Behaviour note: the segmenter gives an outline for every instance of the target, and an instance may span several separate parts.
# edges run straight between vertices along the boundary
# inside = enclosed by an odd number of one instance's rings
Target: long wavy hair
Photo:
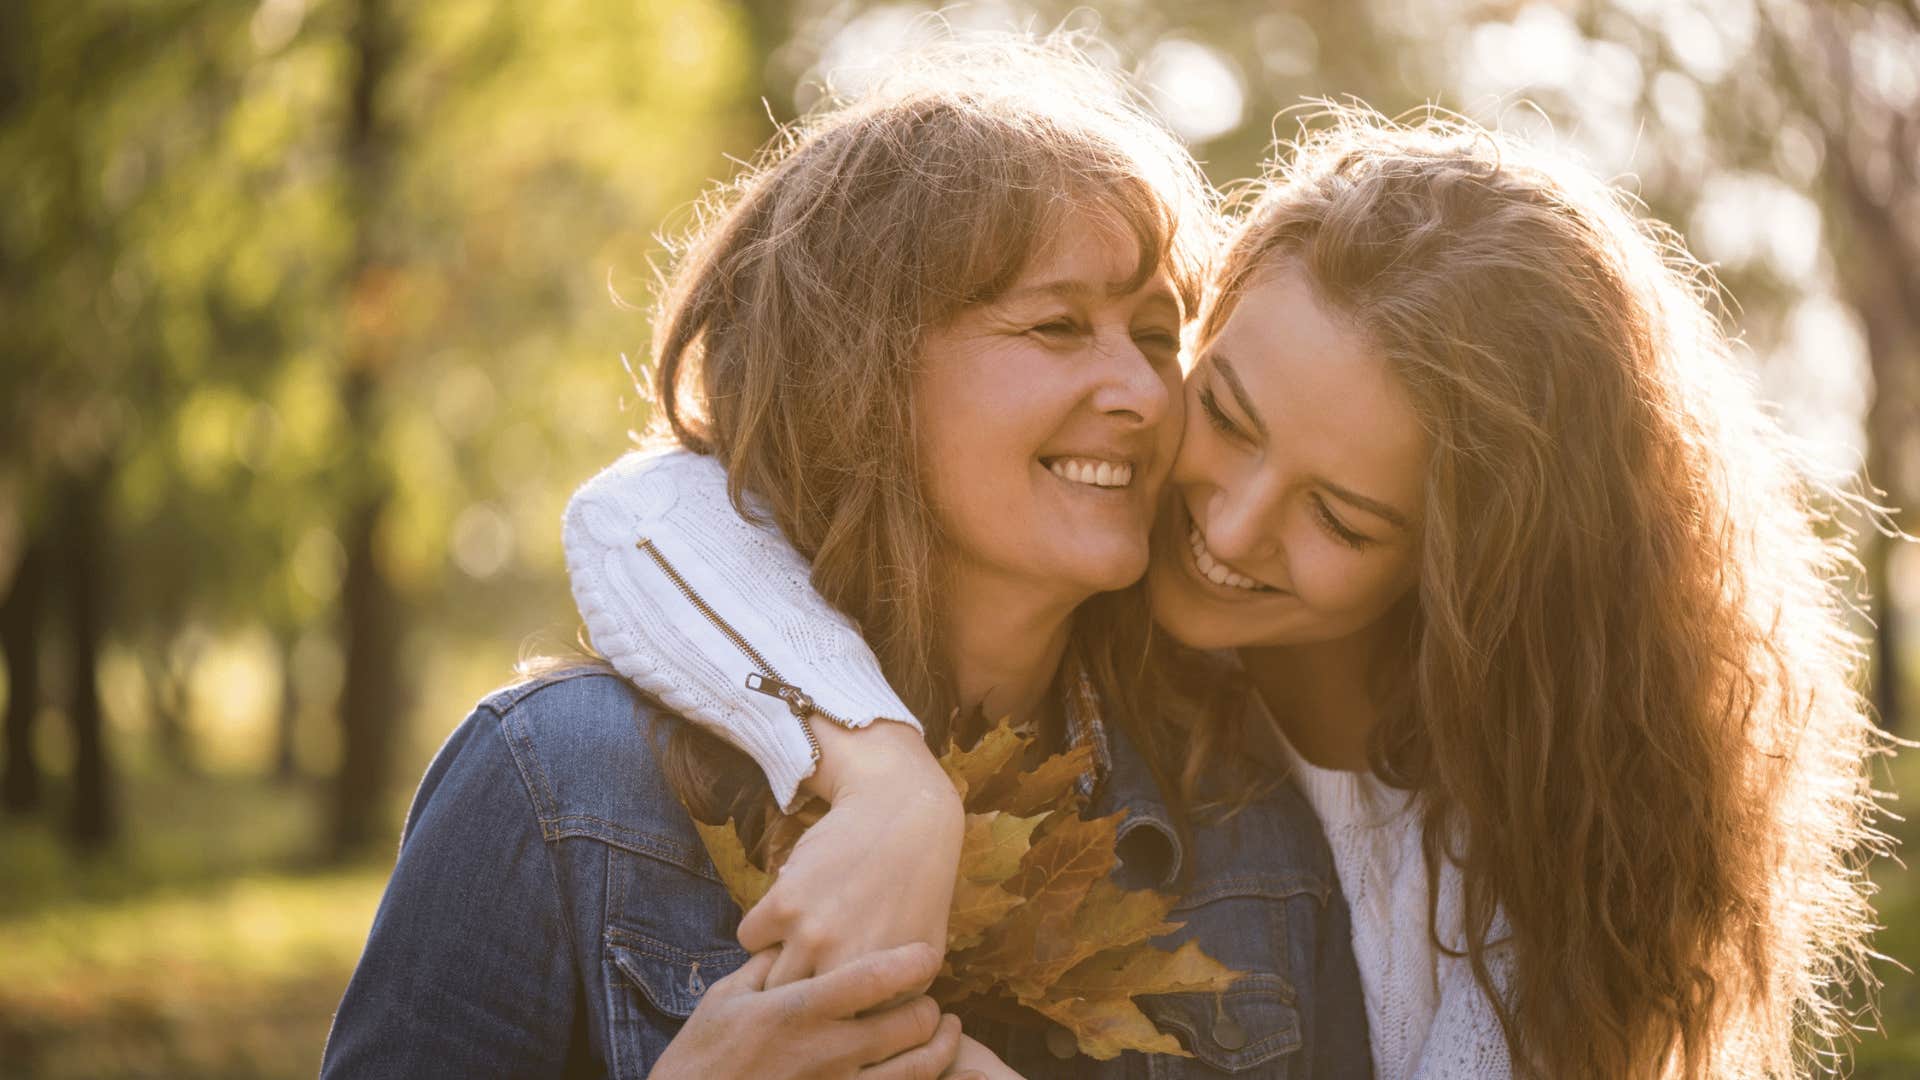
[[[787,539],[812,563],[816,591],[858,622],[892,683],[939,744],[958,703],[940,657],[943,537],[925,498],[915,388],[924,331],[1003,293],[1070,216],[1091,213],[1119,222],[1137,242],[1136,285],[1164,268],[1191,312],[1196,312],[1217,218],[1214,199],[1185,148],[1119,82],[1076,54],[1067,40],[948,47],[923,57],[849,103],[835,103],[781,133],[756,164],[705,202],[655,310],[653,397],[658,423],[679,443],[724,462],[737,508],[745,491],[756,492]],[[1108,706],[1131,717],[1139,681],[1127,676],[1145,646],[1147,621],[1135,596],[1097,597],[1075,619],[1071,652],[1091,671]],[[718,744],[685,727],[684,741],[701,751],[669,755],[688,770],[679,790],[698,796],[700,763],[727,757]]]
[[[1430,925],[1435,947],[1466,956],[1499,1011],[1516,1069],[1541,1077],[1798,1076],[1848,1037],[1851,988],[1864,981],[1869,911],[1865,859],[1880,847],[1866,762],[1884,744],[1857,689],[1865,659],[1842,581],[1854,567],[1839,494],[1808,481],[1730,346],[1711,278],[1670,232],[1584,172],[1461,120],[1431,114],[1402,125],[1355,107],[1328,107],[1242,199],[1199,333],[1215,334],[1251,282],[1289,262],[1391,362],[1432,440],[1417,589],[1394,615],[1380,677],[1382,717],[1369,747],[1375,773],[1420,795],[1430,891],[1437,898],[1442,861],[1456,863],[1464,885],[1464,943]],[[1493,949],[1511,949],[1511,977],[1494,978]]]

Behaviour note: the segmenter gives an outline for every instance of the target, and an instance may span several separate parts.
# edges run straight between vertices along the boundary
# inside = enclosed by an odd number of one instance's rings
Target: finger
[[[739,924],[736,935],[742,947],[751,952],[757,953],[785,940],[790,931],[791,915],[780,884],[788,878],[776,878],[775,883],[766,895],[748,911]]]
[[[808,978],[815,974],[816,966],[811,956],[803,949],[792,943],[783,943],[779,948],[779,958],[768,973],[764,987],[770,990],[792,984]]]
[[[780,957],[781,949],[777,945],[772,948],[755,954],[741,967],[732,973],[717,980],[708,988],[706,996],[729,997],[744,993],[762,991],[768,976]]]
[[[920,1045],[879,1063],[864,1067],[856,1074],[861,1080],[933,1080],[946,1076],[960,1048],[961,1025],[957,1017],[948,1014],[941,1017],[932,1038]]]
[[[919,997],[905,1003],[846,1023],[841,1029],[850,1039],[854,1048],[853,1059],[859,1065],[877,1064],[922,1047],[934,1038],[942,1021],[942,1014],[931,998]],[[957,1050],[957,1034],[954,1041]]]
[[[768,992],[782,996],[784,1007],[795,1017],[842,1019],[872,1009],[906,990],[925,984],[936,974],[942,957],[930,946],[918,941],[893,948],[869,953],[837,969]]]

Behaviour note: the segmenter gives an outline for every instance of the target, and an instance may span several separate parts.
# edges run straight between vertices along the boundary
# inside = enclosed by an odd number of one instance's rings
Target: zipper
[[[641,538],[636,545],[650,557],[668,579],[708,622],[732,643],[758,670],[747,674],[744,685],[747,689],[783,701],[798,721],[810,748],[812,759],[817,764],[823,752],[808,717],[816,714],[844,727],[850,726],[848,722],[820,708],[804,690],[788,682],[755,647],[702,597],[649,538]]]

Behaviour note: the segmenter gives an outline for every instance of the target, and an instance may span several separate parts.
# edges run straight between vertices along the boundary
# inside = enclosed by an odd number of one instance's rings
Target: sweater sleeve
[[[921,726],[889,684],[855,623],[824,600],[811,586],[811,567],[775,527],[741,516],[729,496],[725,469],[711,458],[680,450],[629,453],[590,481],[573,496],[565,515],[563,542],[573,594],[594,646],[629,680],[681,716],[738,746],[758,764],[783,809],[793,809],[800,782],[812,773],[819,754],[809,724],[825,721],[859,729],[879,718]]]

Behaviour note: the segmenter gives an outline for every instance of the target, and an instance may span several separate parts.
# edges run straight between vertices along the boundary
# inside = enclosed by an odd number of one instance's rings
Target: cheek
[[[1296,592],[1303,600],[1329,618],[1343,618],[1365,623],[1385,612],[1409,587],[1409,560],[1402,551],[1355,552],[1324,536],[1315,535],[1288,546]]]

